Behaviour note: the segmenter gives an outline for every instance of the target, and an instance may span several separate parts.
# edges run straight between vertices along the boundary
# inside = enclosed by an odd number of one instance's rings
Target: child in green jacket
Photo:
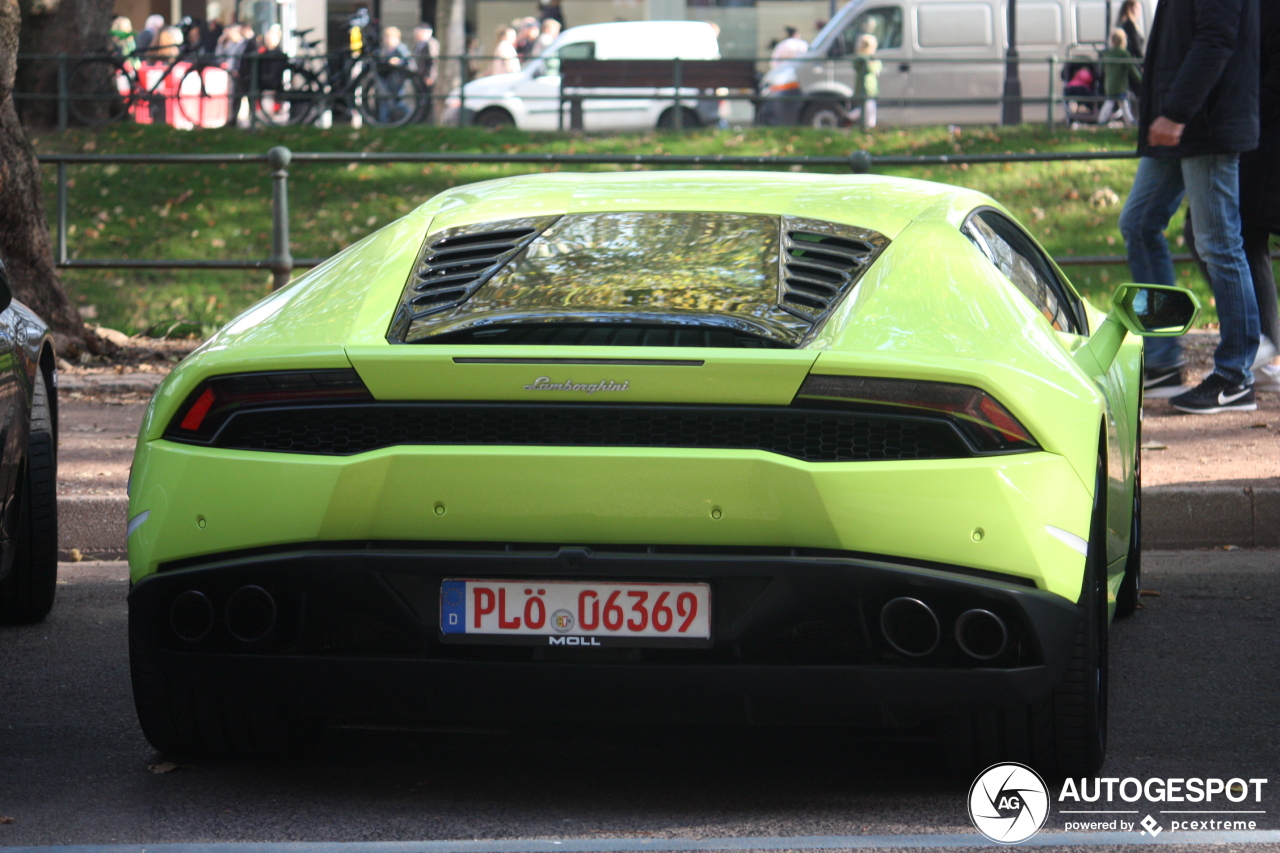
[[[1141,73],[1127,49],[1127,38],[1123,29],[1117,28],[1112,30],[1109,38],[1110,48],[1101,54],[1104,102],[1097,121],[1098,125],[1106,125],[1118,106],[1123,117],[1124,125],[1129,126],[1135,122],[1129,100],[1130,82],[1135,86],[1141,83]]]
[[[882,61],[873,58],[879,42],[873,34],[863,32],[855,40],[854,75],[854,103],[849,119],[855,123],[861,121],[862,128],[874,128],[876,124],[876,99],[878,95],[878,77],[882,68]]]

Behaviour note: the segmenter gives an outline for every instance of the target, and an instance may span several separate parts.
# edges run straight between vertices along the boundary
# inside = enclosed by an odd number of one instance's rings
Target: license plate
[[[589,647],[630,646],[711,645],[711,585],[704,583],[647,583],[552,581],[506,581],[467,579],[451,579],[441,582],[440,629],[445,642],[508,643]]]

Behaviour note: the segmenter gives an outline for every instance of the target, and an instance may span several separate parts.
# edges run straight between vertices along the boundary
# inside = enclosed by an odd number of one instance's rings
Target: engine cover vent
[[[861,275],[889,242],[884,236],[872,231],[818,220],[783,217],[782,224],[778,302],[783,309],[795,315],[817,323],[848,293]]]
[[[470,298],[473,293],[522,251],[559,217],[540,217],[507,220],[446,229],[429,237],[421,252],[412,278],[406,290],[396,324],[405,326],[414,320],[455,307]]]

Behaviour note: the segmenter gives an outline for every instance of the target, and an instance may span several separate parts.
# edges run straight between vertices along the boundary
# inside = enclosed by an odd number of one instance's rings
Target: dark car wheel
[[[160,752],[174,758],[270,757],[301,754],[317,742],[325,729],[325,718],[293,710],[282,695],[269,685],[251,684],[200,672],[179,677],[163,671],[156,663],[157,650],[152,640],[157,626],[142,625],[136,612],[131,608],[129,618],[130,664],[132,688],[139,723],[148,742]]]
[[[693,109],[682,107],[680,111],[682,130],[689,130],[701,128],[704,124],[697,112]],[[676,109],[672,107],[664,111],[660,116],[657,123],[657,128],[664,130],[676,130]]]
[[[51,610],[55,596],[57,571],[57,538],[56,461],[53,427],[47,389],[43,377],[38,375],[33,392],[27,453],[15,498],[18,504],[13,546],[15,550],[12,568],[0,585],[0,623],[11,624],[35,622],[45,617]]]
[[[505,110],[498,108],[489,108],[480,112],[474,121],[476,125],[485,129],[498,130],[515,126],[515,122],[512,116]]]
[[[834,101],[820,101],[806,105],[801,114],[800,123],[804,126],[820,129],[831,129],[845,127],[849,122],[848,112],[840,102]]]
[[[1079,607],[1081,617],[1066,674],[1048,699],[1040,703],[949,720],[948,745],[964,772],[973,772],[1003,760],[1027,763],[1043,774],[1054,776],[1092,776],[1102,766],[1106,753],[1108,689],[1108,626],[1106,556],[1106,488],[1105,457],[1099,458],[1085,575]]]
[[[194,759],[235,757],[252,758],[300,755],[318,742],[325,726],[323,718],[291,712],[277,697],[247,692],[246,686],[197,678],[178,678],[166,675],[150,664],[134,637],[131,641],[131,677],[136,711],[144,736],[155,749],[169,757]]]

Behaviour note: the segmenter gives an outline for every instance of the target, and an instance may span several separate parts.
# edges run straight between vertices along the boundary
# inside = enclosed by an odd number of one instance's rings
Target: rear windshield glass
[[[779,221],[774,216],[709,212],[620,212],[563,216],[450,316],[451,328],[483,317],[487,324],[505,319],[528,321],[543,313],[564,317],[575,315],[599,319],[624,314],[638,321],[648,312],[668,316],[683,313],[737,320],[733,325],[779,340],[798,342],[812,325],[778,307]]]

